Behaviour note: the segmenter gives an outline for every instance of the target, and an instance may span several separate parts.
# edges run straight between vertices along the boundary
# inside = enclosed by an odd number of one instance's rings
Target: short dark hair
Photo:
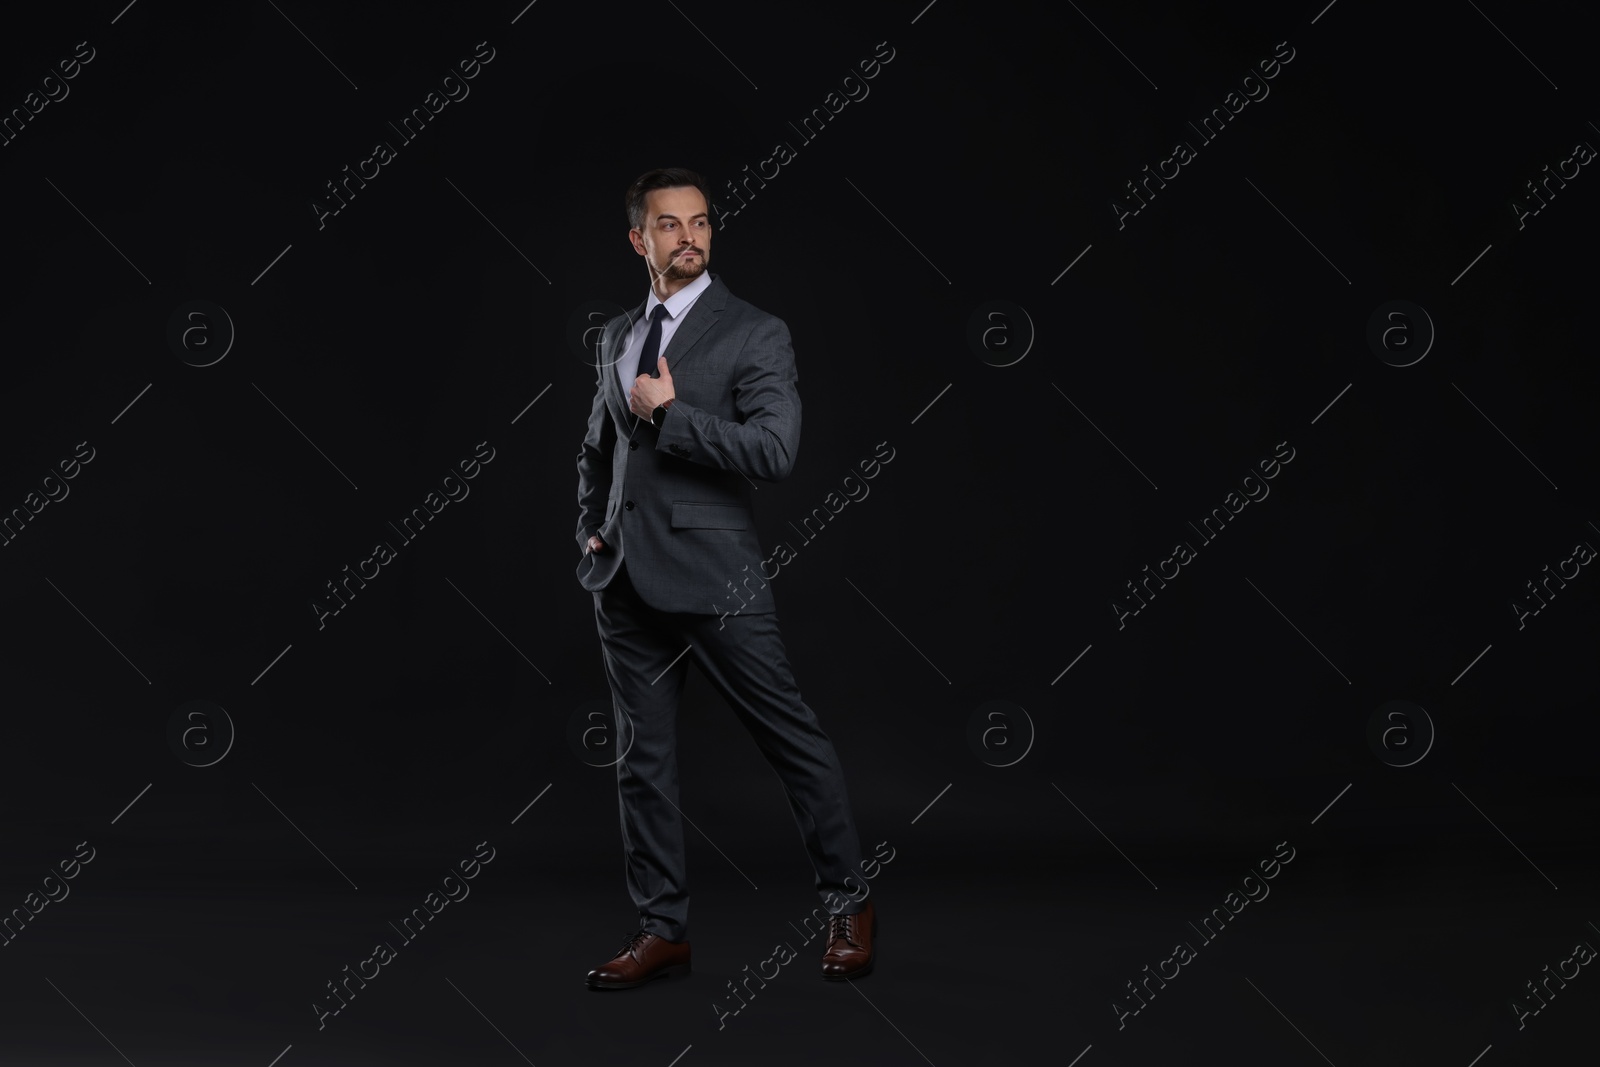
[[[648,171],[636,178],[629,186],[625,195],[625,206],[630,228],[643,230],[645,223],[645,203],[648,192],[664,188],[693,187],[699,190],[706,201],[708,214],[712,208],[708,182],[695,171],[683,168],[663,168]]]

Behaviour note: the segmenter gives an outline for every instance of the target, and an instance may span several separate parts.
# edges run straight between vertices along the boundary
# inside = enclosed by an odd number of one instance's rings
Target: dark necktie
[[[668,315],[664,304],[657,304],[651,315],[651,323],[645,338],[636,375],[647,375],[658,378],[657,367],[662,329],[662,320]]]

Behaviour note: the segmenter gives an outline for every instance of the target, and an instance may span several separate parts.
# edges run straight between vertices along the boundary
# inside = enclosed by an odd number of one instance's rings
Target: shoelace
[[[630,935],[616,956],[620,956],[628,954],[642,941],[649,936],[649,931],[642,928]]]
[[[830,927],[829,938],[830,942],[842,938],[846,940],[851,944],[860,947],[854,936],[855,932],[855,916],[851,914],[830,915]]]

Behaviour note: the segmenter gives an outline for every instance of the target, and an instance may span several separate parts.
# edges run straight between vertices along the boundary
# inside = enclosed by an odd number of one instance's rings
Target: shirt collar
[[[676,321],[682,314],[710,285],[712,280],[709,270],[703,270],[699,276],[663,302],[657,298],[652,287],[649,292],[644,311],[644,319],[649,320],[656,305],[664,303],[671,318]]]

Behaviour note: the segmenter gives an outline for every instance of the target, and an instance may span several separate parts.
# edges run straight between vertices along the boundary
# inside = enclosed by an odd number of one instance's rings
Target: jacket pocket
[[[670,522],[672,528],[726,529],[740,530],[749,528],[750,517],[747,509],[743,505],[688,501],[673,501]]]

